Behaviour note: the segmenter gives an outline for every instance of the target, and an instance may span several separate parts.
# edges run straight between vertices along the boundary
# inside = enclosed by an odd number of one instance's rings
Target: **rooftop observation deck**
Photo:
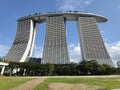
[[[46,17],[50,17],[53,16],[51,17],[56,16],[64,16],[65,20],[70,21],[77,21],[78,17],[92,17],[96,18],[96,21],[100,23],[108,21],[107,20],[107,18],[103,16],[96,14],[83,12],[77,11],[69,11],[67,12],[53,12],[43,13],[45,14],[38,13],[31,15],[23,17],[20,17],[18,20],[18,21],[22,20],[31,19],[36,20],[34,21],[41,23],[39,22],[43,22],[46,21]]]

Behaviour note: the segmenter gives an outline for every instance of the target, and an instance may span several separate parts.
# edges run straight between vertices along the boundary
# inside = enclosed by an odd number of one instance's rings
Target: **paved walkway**
[[[38,79],[34,79],[20,85],[14,88],[10,89],[11,90],[33,90],[38,84],[42,83],[45,79],[46,78],[36,78]]]

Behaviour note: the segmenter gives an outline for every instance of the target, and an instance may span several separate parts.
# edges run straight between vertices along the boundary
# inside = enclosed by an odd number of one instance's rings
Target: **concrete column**
[[[104,42],[101,35],[96,23],[97,23],[95,18],[93,17],[79,17],[78,20],[78,30],[80,41],[81,47],[82,59],[85,60],[89,61],[90,60],[97,60],[98,63],[103,64],[107,64],[113,66],[113,64],[109,54],[107,51],[106,46],[105,48]]]
[[[1,75],[3,75],[5,68],[5,66],[3,66],[1,71]]]
[[[49,62],[57,64],[66,64],[70,62],[69,59],[67,46],[66,35],[65,26],[64,17],[62,16],[56,16],[52,17],[47,17],[46,20],[46,32],[45,41],[43,54],[42,63],[46,63]]]

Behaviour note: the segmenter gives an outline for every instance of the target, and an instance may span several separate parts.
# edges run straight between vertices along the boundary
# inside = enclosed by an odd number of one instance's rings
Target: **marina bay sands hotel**
[[[107,64],[113,66],[113,64],[109,54],[107,51],[102,38],[99,30],[96,23],[98,22],[99,23],[106,22],[107,20],[106,18],[100,15],[95,14],[91,13],[87,13],[78,11],[69,11],[67,12],[53,12],[42,14],[36,14],[24,17],[22,17],[18,19],[18,23],[16,35],[12,45],[10,49],[5,58],[7,60],[18,62],[23,62],[27,61],[31,56],[32,58],[32,52],[33,52],[36,35],[37,28],[39,24],[46,22],[46,29],[44,47],[43,52],[43,56],[41,62],[41,63],[45,64],[45,63],[49,62],[57,64],[66,64],[70,63],[68,52],[67,44],[66,39],[66,32],[65,21],[77,21],[78,31],[79,38],[80,42],[82,60],[86,60],[87,61],[91,60],[95,60],[100,64]],[[72,36],[74,37],[74,33]]]

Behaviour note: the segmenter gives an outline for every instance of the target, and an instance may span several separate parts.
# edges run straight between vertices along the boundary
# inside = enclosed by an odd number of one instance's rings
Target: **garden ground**
[[[109,90],[119,88],[120,88],[120,77],[118,74],[117,76],[115,75],[110,76],[112,75],[108,76],[55,76],[39,77],[0,77],[0,90],[10,90],[8,89],[15,90],[56,90],[57,87],[57,90],[59,90],[61,88],[63,90],[98,90],[96,89],[103,90]],[[120,89],[117,89],[119,90],[120,90]]]

